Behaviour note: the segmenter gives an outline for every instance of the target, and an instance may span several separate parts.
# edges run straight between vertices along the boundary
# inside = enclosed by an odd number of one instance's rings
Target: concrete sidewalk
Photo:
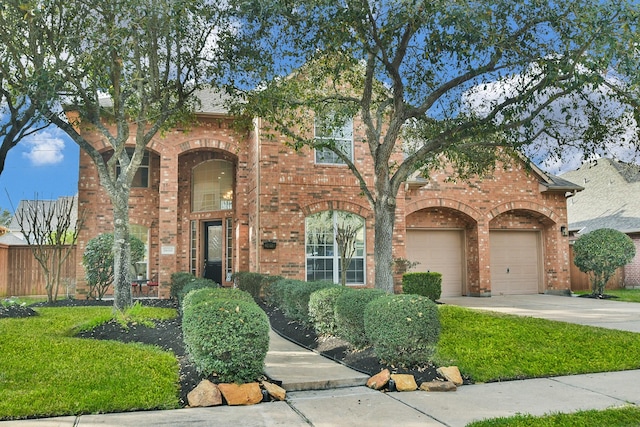
[[[291,343],[271,332],[270,350],[266,362],[266,371],[270,377],[280,380],[288,391],[286,402],[274,402],[244,407],[218,407],[92,415],[0,422],[1,427],[22,426],[44,427],[131,426],[142,427],[163,425],[170,426],[385,426],[389,425],[462,427],[475,420],[521,414],[542,415],[555,412],[573,412],[581,410],[640,405],[640,370],[547,378],[463,386],[451,393],[403,392],[383,393],[362,386],[368,377]],[[640,331],[640,304],[636,304],[542,295],[529,296],[455,299],[458,305],[619,329]],[[448,303],[453,303],[452,299],[444,299]]]

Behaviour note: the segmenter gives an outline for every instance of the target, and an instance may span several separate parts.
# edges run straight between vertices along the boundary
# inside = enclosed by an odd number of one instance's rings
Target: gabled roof
[[[611,228],[626,233],[640,232],[640,165],[604,158],[583,164],[579,169],[563,174],[562,178],[570,180],[584,186],[584,190],[568,200],[567,204],[569,229],[583,233],[602,228]]]

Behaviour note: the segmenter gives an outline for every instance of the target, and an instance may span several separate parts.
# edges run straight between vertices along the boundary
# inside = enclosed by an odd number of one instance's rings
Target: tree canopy
[[[222,21],[226,9],[204,0],[164,0],[68,1],[26,2],[22,0],[6,0],[0,6],[0,24],[2,76],[2,88],[9,88],[20,113],[34,107],[39,123],[55,125],[68,134],[92,159],[98,171],[100,182],[111,200],[114,210],[115,308],[123,309],[131,305],[129,227],[129,194],[132,181],[144,155],[145,148],[153,137],[179,123],[190,122],[196,101],[193,93],[215,80],[218,61],[214,51],[218,39],[231,28]],[[113,154],[107,157],[88,139],[84,128],[98,134],[105,145]],[[124,149],[126,145],[136,148],[132,151]]]
[[[244,95],[244,102],[237,107],[248,115],[263,117],[274,131],[289,136],[289,145],[332,151],[354,173],[375,214],[376,286],[390,291],[395,200],[400,187],[416,170],[426,174],[448,161],[462,178],[493,168],[500,156],[509,156],[526,148],[560,157],[568,147],[578,147],[587,156],[601,149],[612,138],[632,122],[633,110],[620,103],[611,108],[612,88],[628,82],[611,73],[613,67],[631,59],[627,56],[637,39],[638,4],[628,1],[581,0],[568,2],[518,0],[434,1],[271,0],[258,3],[240,0],[229,2],[238,17],[238,31],[231,49],[229,84]],[[365,139],[352,142],[364,144],[376,170],[373,180],[366,180],[362,166],[343,151],[335,138],[314,138],[314,116],[337,131],[349,117],[357,117],[362,123]]]

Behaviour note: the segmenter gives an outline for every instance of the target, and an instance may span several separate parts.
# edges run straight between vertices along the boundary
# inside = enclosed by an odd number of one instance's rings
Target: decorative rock
[[[279,386],[266,381],[262,381],[262,385],[271,397],[277,400],[281,401],[285,400],[286,396],[286,390]]]
[[[190,407],[205,407],[222,405],[222,396],[220,391],[216,385],[208,380],[205,379],[200,382],[197,387],[187,394],[188,403]]]
[[[420,385],[419,389],[424,391],[433,392],[442,392],[457,391],[457,386],[453,382],[449,381],[431,381],[429,382],[424,382]]]
[[[379,390],[385,387],[389,381],[391,377],[390,371],[387,368],[377,374],[371,377],[366,383],[367,387],[377,390]]]
[[[227,404],[231,406],[256,404],[262,401],[263,396],[258,382],[253,383],[239,384],[232,383],[230,384],[219,384],[218,387],[223,396],[227,402]]]
[[[453,382],[457,386],[463,385],[463,380],[460,373],[458,367],[454,366],[448,367],[441,367],[437,369],[437,373],[442,376],[447,380]]]
[[[414,376],[409,374],[392,374],[391,379],[395,381],[396,386],[396,390],[400,392],[405,391],[414,391],[418,388]]]

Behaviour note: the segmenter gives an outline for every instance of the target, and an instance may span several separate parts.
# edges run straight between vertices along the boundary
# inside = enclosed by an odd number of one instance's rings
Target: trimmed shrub
[[[395,365],[414,366],[429,361],[435,350],[440,334],[441,327],[437,305],[428,298],[420,295],[402,294],[400,295],[387,295],[376,299],[367,304],[364,313],[364,325],[367,337],[373,346],[376,356],[389,364]]]
[[[249,293],[256,300],[260,298],[261,294],[261,290],[265,275],[260,273],[248,272],[237,272],[232,275],[232,279],[235,283],[238,288]]]
[[[270,286],[274,283],[285,279],[281,276],[279,276],[265,275],[261,284],[261,292],[260,296],[262,299],[266,299],[266,295],[268,294]]]
[[[366,306],[369,302],[387,294],[383,290],[366,288],[367,289],[351,289],[338,296],[335,303],[335,318],[338,336],[348,341],[356,348],[363,348],[370,344],[365,332],[364,325],[364,311]]]
[[[247,292],[234,288],[213,288],[207,287],[204,288],[193,290],[184,296],[182,303],[183,308],[189,305],[196,305],[204,301],[212,299],[223,299],[236,300],[248,302],[254,302],[253,297]]]
[[[338,286],[330,282],[325,281],[313,282],[307,282],[295,280],[291,280],[284,291],[283,306],[284,315],[292,320],[296,320],[306,324],[310,324],[309,311],[309,300],[312,293],[320,289]]]
[[[281,279],[271,283],[266,287],[264,291],[265,297],[265,302],[269,305],[277,307],[283,308],[284,302],[284,296],[286,291],[290,284],[294,280],[286,279]]]
[[[184,307],[182,324],[185,346],[198,371],[205,376],[214,374],[223,382],[247,383],[255,381],[262,375],[269,342],[269,322],[266,314],[253,302],[217,298]]]
[[[435,302],[437,300],[441,297],[441,292],[442,274],[435,272],[415,272],[411,273],[405,273],[402,277],[402,285],[403,293],[408,294],[412,294],[424,296]]]
[[[173,299],[178,299],[178,296],[186,284],[196,280],[196,278],[193,274],[186,272],[178,272],[171,274],[170,281],[170,297]]]
[[[335,317],[335,308],[336,300],[341,294],[351,289],[343,286],[332,286],[334,287],[323,288],[312,293],[309,298],[309,317],[317,334],[336,335],[337,331]]]
[[[197,289],[210,288],[218,288],[219,286],[217,283],[209,279],[203,278],[197,278],[185,284],[182,288],[178,293],[178,301],[181,306],[185,296],[190,292]]]

